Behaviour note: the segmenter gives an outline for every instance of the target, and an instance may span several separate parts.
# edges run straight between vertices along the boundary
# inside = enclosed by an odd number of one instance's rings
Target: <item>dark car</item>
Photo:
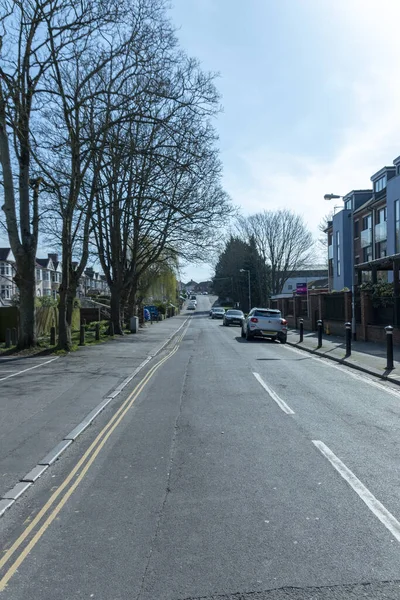
[[[239,310],[230,309],[225,312],[223,320],[223,325],[227,326],[232,325],[237,325],[241,326],[243,321],[245,317],[243,312]]]

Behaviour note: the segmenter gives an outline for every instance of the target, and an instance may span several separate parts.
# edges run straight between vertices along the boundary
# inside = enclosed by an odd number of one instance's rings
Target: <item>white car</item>
[[[270,338],[279,340],[283,344],[285,344],[287,340],[287,321],[283,319],[279,310],[267,308],[253,308],[242,322],[242,328],[241,335],[249,341],[256,336]]]

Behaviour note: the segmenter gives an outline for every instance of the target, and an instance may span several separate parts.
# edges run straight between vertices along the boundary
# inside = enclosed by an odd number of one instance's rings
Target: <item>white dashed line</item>
[[[12,377],[14,377],[21,374],[34,369],[41,367],[54,361],[58,359],[60,357],[56,357],[52,359],[34,366],[28,368],[14,373],[5,377],[1,378],[0,377],[0,381],[3,381]]]
[[[313,444],[332,465],[341,476],[352,488],[371,511],[400,543],[400,523],[382,504],[340,459],[321,441],[313,440]]]
[[[289,415],[295,414],[293,410],[289,407],[287,403],[283,400],[269,387],[258,373],[253,372],[253,374],[272,399],[276,402],[283,412]]]

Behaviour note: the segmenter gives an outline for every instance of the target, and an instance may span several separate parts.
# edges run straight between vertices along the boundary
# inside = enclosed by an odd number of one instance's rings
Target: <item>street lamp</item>
[[[352,201],[351,216],[351,257],[352,279],[352,296],[351,300],[352,318],[351,322],[352,324],[352,337],[355,342],[356,338],[356,328],[355,305],[355,279],[354,256],[354,230],[353,215],[354,207]],[[329,200],[344,198],[343,196],[334,194],[324,194],[324,200],[331,201]]]
[[[248,276],[248,290],[249,308],[249,313],[251,309],[251,289],[250,274],[250,270],[246,269],[240,269],[240,272],[243,273],[243,272],[247,272]]]

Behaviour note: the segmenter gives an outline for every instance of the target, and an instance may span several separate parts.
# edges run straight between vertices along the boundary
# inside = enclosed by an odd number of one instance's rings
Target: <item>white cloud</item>
[[[371,188],[370,176],[384,166],[392,164],[392,160],[400,154],[400,80],[399,75],[400,37],[397,32],[400,19],[400,3],[396,0],[337,0],[331,3],[320,3],[319,8],[317,18],[329,19],[332,31],[337,32],[337,70],[327,74],[321,84],[331,90],[333,103],[337,94],[347,94],[356,111],[352,124],[336,132],[333,124],[327,121],[325,126],[327,139],[330,131],[338,134],[333,155],[326,159],[320,134],[312,155],[274,150],[273,143],[260,145],[238,156],[248,177],[241,181],[239,173],[226,170],[225,184],[235,203],[241,205],[246,214],[265,209],[290,208],[303,215],[313,233],[317,236],[317,226],[321,219],[333,206],[323,200],[324,194],[332,192],[343,195],[354,189]],[[297,131],[307,128],[307,121],[299,121]],[[344,56],[351,68],[341,70]],[[316,8],[315,0],[310,3]]]

